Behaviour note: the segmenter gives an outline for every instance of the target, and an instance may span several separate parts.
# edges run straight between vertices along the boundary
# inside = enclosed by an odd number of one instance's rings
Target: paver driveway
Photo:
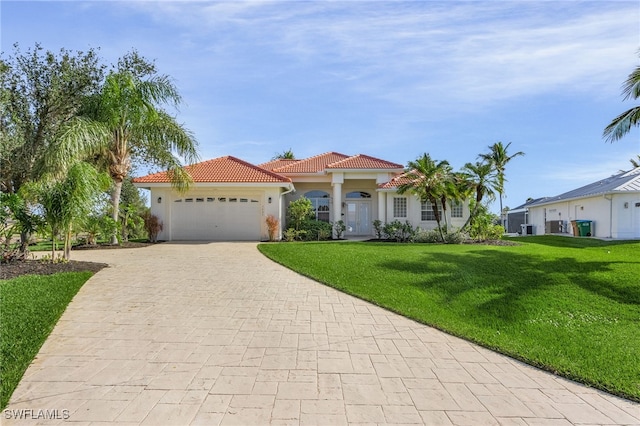
[[[67,420],[46,421],[42,423],[78,422],[84,424],[114,423],[155,425],[218,424],[450,424],[640,424],[640,405],[553,376],[412,321],[309,280],[266,259],[249,243],[164,244],[141,249],[74,252],[74,259],[103,261],[112,265],[89,280],[74,299],[18,387],[2,420],[13,425],[30,423],[8,419],[20,409],[45,410]]]

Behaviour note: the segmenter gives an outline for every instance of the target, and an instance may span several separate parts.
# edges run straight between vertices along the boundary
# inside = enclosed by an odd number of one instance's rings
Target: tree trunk
[[[70,226],[65,230],[64,243],[64,259],[69,260],[70,260],[71,244],[71,236],[72,232],[71,230],[71,226]]]
[[[500,218],[501,224],[505,229],[506,230],[504,213],[503,211],[503,207],[502,192],[499,192],[500,210]]]
[[[431,200],[430,200],[432,204],[434,213],[434,216],[436,220],[438,229],[441,239],[441,240],[444,244],[445,240],[441,225],[441,219],[437,204],[437,200],[433,199]]]
[[[114,187],[111,196],[112,210],[112,218],[116,224],[119,223],[119,208],[120,198],[122,187],[122,180],[116,179],[114,177]],[[118,245],[118,232],[116,228],[111,236],[111,245]]]
[[[27,232],[23,230],[20,233],[20,249],[19,249],[21,257],[25,258],[27,257],[29,241],[31,235]]]
[[[129,216],[129,211],[128,206],[125,206],[123,214],[122,222],[121,237],[123,242],[127,242],[128,240],[128,231],[127,227]]]
[[[52,230],[52,248],[51,263],[54,263],[55,261],[56,242],[56,232]]]

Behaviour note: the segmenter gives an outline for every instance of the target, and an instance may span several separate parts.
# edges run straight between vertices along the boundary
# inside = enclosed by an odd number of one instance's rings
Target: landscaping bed
[[[26,260],[24,261],[14,261],[0,266],[0,280],[5,280],[15,278],[20,276],[32,274],[37,275],[50,275],[65,272],[90,272],[95,273],[108,266],[107,264],[101,263],[78,261],[71,261],[64,263],[60,262],[58,263],[44,262],[40,260]]]

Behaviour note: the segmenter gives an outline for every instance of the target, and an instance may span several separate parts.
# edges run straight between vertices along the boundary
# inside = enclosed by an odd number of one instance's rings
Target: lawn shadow
[[[640,306],[640,290],[638,286],[617,286],[606,280],[598,278],[594,273],[613,271],[612,265],[629,262],[612,261],[580,262],[571,257],[551,259],[517,253],[493,250],[473,250],[458,254],[437,252],[425,253],[423,261],[397,261],[380,263],[382,267],[416,273],[416,281],[412,285],[423,288],[437,288],[447,303],[454,303],[457,298],[478,296],[479,300],[477,305],[478,313],[489,318],[499,318],[506,321],[518,321],[528,316],[526,298],[536,297],[539,291],[557,283],[559,273],[576,286],[615,302]]]
[[[566,236],[540,235],[542,236],[533,236],[511,237],[505,239],[509,241],[542,245],[561,248],[583,248],[600,247],[604,248],[608,247],[625,245],[638,244],[639,240],[603,240],[595,238],[585,238]]]

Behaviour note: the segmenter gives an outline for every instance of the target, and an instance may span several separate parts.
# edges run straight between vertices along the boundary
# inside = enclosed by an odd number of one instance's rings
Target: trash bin
[[[590,220],[577,220],[576,223],[578,230],[578,235],[582,237],[582,236],[586,236],[588,237],[592,236],[592,221]]]

